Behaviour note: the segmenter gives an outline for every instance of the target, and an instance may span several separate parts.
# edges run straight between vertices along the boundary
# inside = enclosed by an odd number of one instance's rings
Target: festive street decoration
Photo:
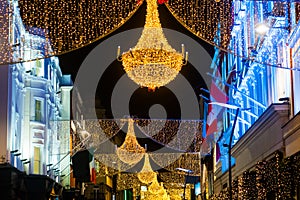
[[[299,176],[300,168],[300,152],[290,157],[283,158],[282,152],[276,151],[271,159],[267,161],[260,161],[255,165],[255,170],[251,171],[247,170],[243,174],[233,181],[233,200],[244,199],[253,199],[264,200],[269,198],[273,198],[281,200],[287,200],[294,199],[296,192],[296,188],[300,186],[299,182],[300,178]],[[229,200],[229,194],[227,188],[219,193],[214,195],[209,199],[214,200]]]
[[[136,138],[134,131],[134,123],[133,119],[128,118],[128,129],[126,137],[124,142],[121,146],[117,148],[116,152],[120,160],[128,164],[133,165],[139,162],[143,157],[145,153],[145,148],[141,147]]]
[[[128,51],[120,55],[120,47],[118,47],[118,54],[117,56],[118,60],[122,61],[123,66],[129,78],[142,87],[148,87],[150,91],[167,84],[175,78],[181,69],[182,66],[187,63],[188,55],[184,50],[184,46],[182,46],[182,52],[179,53],[169,45],[167,40],[164,34],[160,23],[158,10],[157,7],[157,0],[147,0],[147,7],[146,22],[142,34],[135,47],[132,48]]]
[[[112,33],[130,19],[136,11],[145,1],[141,0],[133,1],[124,0],[82,1],[71,0],[69,1],[63,1],[55,0],[50,2],[45,0],[39,1],[33,1],[19,0],[17,5],[10,4],[17,1],[4,1],[0,3],[0,12],[1,34],[3,39],[0,46],[0,64],[28,61],[29,58],[24,59],[14,58],[14,54],[18,52],[24,52],[34,47],[26,47],[31,43],[25,44],[25,34],[20,41],[13,41],[12,33],[14,29],[12,21],[16,13],[20,13],[26,28],[29,32],[45,38],[50,41],[53,51],[44,53],[43,58],[68,52],[88,45]],[[174,17],[184,26],[196,36],[226,52],[237,53],[233,49],[229,49],[230,33],[234,24],[233,9],[233,1],[217,0],[213,1],[209,0],[185,0],[175,1],[159,0],[155,3],[166,5]],[[286,1],[274,0],[269,7],[273,7],[271,12],[273,16],[281,16],[288,17],[284,10],[290,7],[294,7],[298,11],[300,7],[300,3]],[[221,31],[221,39],[220,43],[215,40],[215,36],[218,26]],[[245,54],[248,50],[244,49],[237,55],[249,59]],[[256,13],[261,6],[252,5],[253,12]],[[240,6],[244,7],[246,3],[242,2]],[[286,23],[287,28],[293,24]],[[299,12],[294,14],[299,18]],[[270,15],[269,10],[265,15]]]
[[[148,184],[152,182],[155,178],[156,177],[156,173],[152,170],[150,163],[148,154],[146,152],[145,157],[145,159],[144,164],[142,169],[137,175],[138,179],[143,183]]]

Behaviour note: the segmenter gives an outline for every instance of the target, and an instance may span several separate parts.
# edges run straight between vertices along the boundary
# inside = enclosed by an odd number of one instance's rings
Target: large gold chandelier
[[[134,120],[130,118],[128,120],[128,128],[127,135],[126,135],[124,143],[119,147],[118,147],[116,151],[117,155],[121,161],[130,165],[133,165],[139,162],[143,157],[146,151],[145,148],[141,147],[136,138],[134,131]]]
[[[149,156],[146,152],[145,157],[145,159],[143,168],[142,169],[137,175],[138,179],[143,183],[148,184],[152,182],[156,177],[156,173],[152,170],[149,160]]]
[[[151,91],[167,84],[175,78],[181,69],[182,66],[187,63],[188,54],[184,49],[184,45],[182,45],[182,52],[179,53],[169,45],[167,40],[164,34],[160,23],[158,9],[157,0],[147,0],[147,9],[146,20],[144,28],[136,46],[132,48],[128,51],[120,55],[120,46],[118,49],[117,57],[119,61],[122,61],[123,66],[129,78],[142,87],[148,87]]]

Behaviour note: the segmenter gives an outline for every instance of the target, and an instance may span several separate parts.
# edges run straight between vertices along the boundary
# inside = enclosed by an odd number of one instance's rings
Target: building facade
[[[232,139],[231,160],[232,180],[242,181],[246,172],[253,170],[256,178],[259,171],[255,171],[258,162],[272,160],[277,152],[281,152],[283,161],[291,156],[295,155],[300,149],[296,143],[299,139],[299,117],[300,93],[297,87],[300,83],[299,52],[299,28],[300,24],[299,17],[300,2],[262,1],[232,1],[233,11],[233,24],[231,32],[231,39],[228,46],[229,52],[216,51],[214,63],[216,63],[215,67],[220,73],[220,77],[214,76],[213,78],[218,81],[228,97],[228,103],[237,107],[232,109],[227,108],[222,117],[223,127],[214,149],[216,156],[220,151],[220,157],[214,160],[214,171],[213,188],[206,197],[213,196],[217,199],[225,199],[228,194],[229,165],[228,145],[232,134]],[[279,198],[280,194],[274,190],[274,195],[265,195],[266,199]],[[241,197],[242,191],[241,186],[238,191],[233,192],[235,198]],[[257,194],[252,197],[260,199],[261,195]],[[296,196],[295,189],[293,189],[294,197]],[[238,106],[240,110],[236,113]],[[237,123],[233,126],[235,119]],[[233,189],[238,188],[237,184]],[[297,166],[298,162],[293,164]]]
[[[52,50],[51,45],[47,36],[47,31],[33,27],[25,27],[20,16],[20,12],[18,6],[18,1],[1,1],[1,5],[9,8],[9,22],[7,26],[2,26],[7,28],[8,37],[8,41],[0,40],[4,43],[8,43],[12,50],[10,57],[15,61],[19,61],[12,64],[5,64],[0,67],[1,92],[0,119],[1,117],[0,150],[1,163],[8,163],[19,170],[24,171],[28,174],[43,175],[47,176],[60,183],[63,177],[70,173],[70,162],[61,161],[63,157],[69,154],[70,140],[70,124],[65,124],[64,129],[60,129],[61,123],[56,122],[63,120],[70,120],[70,92],[72,88],[71,76],[62,74],[57,57],[47,57]],[[66,178],[63,184],[70,184]],[[62,133],[57,130],[64,130]],[[5,24],[7,22],[3,21],[1,23]]]

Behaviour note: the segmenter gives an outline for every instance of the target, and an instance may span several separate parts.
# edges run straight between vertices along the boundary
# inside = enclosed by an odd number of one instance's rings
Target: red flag
[[[219,118],[222,113],[223,107],[219,105],[214,105],[210,104],[208,109],[207,126],[207,132],[206,137],[212,134],[218,130],[218,124]],[[227,95],[221,90],[217,87],[215,83],[213,82],[211,86],[211,92],[210,90],[211,96],[211,101],[216,102],[223,103],[227,103],[228,99]]]
[[[218,123],[220,120],[221,115],[222,117],[222,112],[224,109],[223,107],[219,105],[215,105],[209,104],[208,111],[207,121],[206,128],[206,138],[211,137],[213,137],[209,139],[213,139],[214,133],[218,131]],[[227,103],[228,99],[228,97],[224,91],[222,90],[217,86],[215,81],[212,81],[210,89],[210,100],[213,102],[223,103]],[[220,77],[220,75],[218,71],[215,75]]]
[[[90,181],[94,183],[95,185],[96,183],[96,173],[95,164],[95,160],[93,156],[92,159],[89,164],[90,170]]]
[[[96,183],[96,172],[95,168],[91,168],[91,180],[90,181],[94,183],[95,185]]]
[[[213,81],[211,85],[210,91],[211,97],[212,97],[214,101],[221,103],[227,103],[228,99],[228,96],[218,87],[214,81]]]

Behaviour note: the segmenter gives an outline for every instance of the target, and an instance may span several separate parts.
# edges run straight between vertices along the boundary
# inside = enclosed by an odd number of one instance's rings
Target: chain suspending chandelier
[[[121,161],[130,165],[133,165],[139,162],[143,157],[146,151],[138,142],[135,135],[134,130],[134,120],[130,118],[128,120],[128,128],[127,135],[126,135],[124,143],[119,147],[116,150],[117,155]]]
[[[175,78],[181,69],[183,65],[187,64],[188,52],[185,52],[184,45],[182,45],[182,53],[178,52],[170,46],[163,32],[159,17],[157,0],[146,0],[147,4],[147,9],[146,20],[144,28],[136,46],[132,48],[120,55],[120,48],[118,46],[117,59],[122,62],[124,68],[129,78],[142,87],[148,87],[149,90],[153,90],[167,84]]]

